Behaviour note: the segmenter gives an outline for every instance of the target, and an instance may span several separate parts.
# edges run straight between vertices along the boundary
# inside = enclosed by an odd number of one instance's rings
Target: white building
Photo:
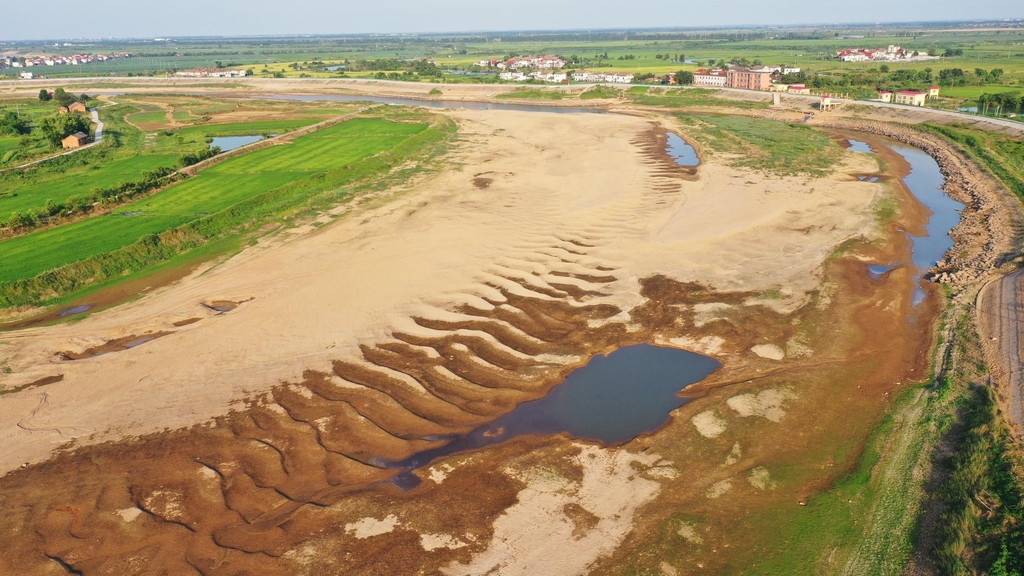
[[[529,78],[525,73],[521,72],[511,72],[507,71],[499,74],[499,79],[507,81],[525,81],[529,79]]]
[[[713,86],[724,87],[727,83],[727,74],[724,70],[716,69],[710,70],[699,70],[694,73],[694,84],[704,86]]]
[[[634,77],[634,73],[625,73],[613,72],[611,73],[604,74],[604,78],[605,82],[616,83],[621,83],[625,84],[632,83]]]
[[[567,81],[567,74],[563,72],[556,73],[536,71],[530,74],[531,78],[547,82],[559,83]]]
[[[18,76],[22,79],[33,79],[34,75],[32,72],[23,72]]]

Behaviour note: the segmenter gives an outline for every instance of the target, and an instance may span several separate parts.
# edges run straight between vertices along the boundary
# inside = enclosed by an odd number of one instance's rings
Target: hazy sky
[[[814,23],[882,22],[1024,17],[1024,3],[1020,0],[916,0],[851,2],[838,0],[521,0],[505,2],[462,0],[105,0],[95,0],[82,4],[56,4],[39,0],[9,0],[0,9],[0,40],[63,39],[86,37],[147,37],[221,35],[383,33],[586,28],[703,26]]]

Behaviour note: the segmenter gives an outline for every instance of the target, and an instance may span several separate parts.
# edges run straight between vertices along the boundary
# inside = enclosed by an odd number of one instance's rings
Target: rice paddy
[[[350,165],[389,149],[427,128],[425,124],[406,124],[362,117],[296,139],[288,143],[264,149],[226,161],[201,173],[193,179],[170,187],[147,198],[122,206],[109,214],[7,240],[2,243],[4,257],[0,265],[0,281],[12,281],[30,278],[48,270],[124,247],[148,235],[157,234],[186,223],[226,209],[238,203],[315,174]]]

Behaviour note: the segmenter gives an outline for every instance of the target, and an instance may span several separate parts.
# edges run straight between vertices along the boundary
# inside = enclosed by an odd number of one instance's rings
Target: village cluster
[[[49,66],[81,65],[133,57],[128,53],[101,54],[97,55],[80,53],[69,56],[52,56],[30,57],[0,56],[0,70],[7,68],[31,68]],[[24,71],[19,74],[21,79],[32,79],[36,76],[34,72]]]
[[[890,45],[886,49],[879,48],[875,49],[863,48],[849,48],[837,51],[837,55],[841,61],[848,62],[867,62],[880,61],[887,62],[903,60],[920,59],[928,59],[933,57],[916,51],[902,49],[900,46]]]

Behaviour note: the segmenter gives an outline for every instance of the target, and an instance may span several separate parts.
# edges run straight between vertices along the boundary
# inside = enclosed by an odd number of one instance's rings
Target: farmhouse
[[[810,89],[804,85],[790,85],[788,92],[798,94],[809,94],[811,93]]]
[[[878,96],[878,100],[882,102],[891,103],[893,97],[893,93],[888,91],[879,91]]]
[[[727,74],[725,71],[718,69],[706,70],[708,69],[704,69],[695,71],[693,84],[705,86],[725,86],[727,82]]]
[[[75,102],[68,106],[67,111],[70,112],[86,113],[87,109],[85,105],[81,102]]]
[[[726,72],[727,78],[727,87],[754,90],[768,90],[771,85],[771,73],[767,67],[761,66],[750,68],[743,68],[737,67],[731,68]]]
[[[81,132],[77,132],[64,138],[62,141],[62,145],[64,149],[72,149],[81,147],[87,142],[87,135]]]
[[[923,92],[907,90],[908,91],[901,91],[896,93],[895,102],[898,104],[903,104],[915,106],[924,106],[927,94]]]
[[[32,79],[35,75],[31,72],[21,72],[19,76],[22,79]]]
[[[939,92],[940,88],[936,85],[931,85],[927,90],[927,98],[935,98],[939,96]]]

